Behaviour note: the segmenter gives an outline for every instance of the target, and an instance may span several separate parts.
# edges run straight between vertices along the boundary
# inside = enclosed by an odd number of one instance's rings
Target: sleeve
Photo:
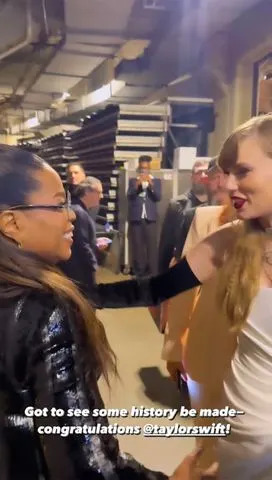
[[[159,261],[158,269],[160,273],[162,273],[168,270],[170,262],[173,256],[175,244],[175,235],[173,235],[173,228],[175,231],[178,214],[178,207],[176,203],[172,202],[169,205],[165,215],[161,231],[159,245],[159,251],[158,255]]]
[[[148,186],[148,190],[150,193],[151,198],[156,202],[159,202],[161,199],[161,180],[159,179],[154,179],[153,182],[153,184]]]
[[[181,223],[177,231],[177,235],[175,245],[174,251],[176,260],[177,258],[178,260],[181,256],[188,236],[190,229],[192,223],[195,215],[195,208],[192,208],[183,213]]]
[[[140,184],[138,188],[136,185],[136,180],[137,179],[133,178],[129,180],[129,185],[127,193],[127,197],[133,199],[134,197],[135,199],[137,195],[142,192],[142,188]]]
[[[95,230],[92,224],[93,223],[86,212],[86,216],[80,213],[76,212],[75,230],[74,231],[76,243],[78,247],[79,253],[81,253],[84,260],[92,272],[96,270],[97,261],[95,253],[96,249],[95,238]]]
[[[164,301],[175,296],[180,293],[201,285],[201,283],[193,273],[185,256],[173,267],[166,272],[155,277],[143,279],[136,279],[108,284],[101,284],[97,285],[97,300],[99,303],[98,308],[123,308],[134,307],[153,306],[158,305]]]
[[[109,431],[109,424],[107,418],[99,415],[99,410],[104,408],[94,373],[95,367],[89,363],[89,380],[84,376],[82,362],[78,354],[78,343],[76,343],[72,324],[61,308],[56,308],[44,320],[35,342],[39,347],[32,356],[32,366],[31,373],[34,395],[34,408],[45,408],[52,413],[54,408],[58,410],[58,415],[49,415],[35,418],[35,433],[41,444],[46,465],[50,478],[84,479],[131,480],[164,480],[168,477],[162,473],[152,471],[147,469],[130,456],[121,454],[117,440]],[[90,413],[86,416],[72,415],[78,409],[85,410]],[[51,435],[49,428],[56,433]]]

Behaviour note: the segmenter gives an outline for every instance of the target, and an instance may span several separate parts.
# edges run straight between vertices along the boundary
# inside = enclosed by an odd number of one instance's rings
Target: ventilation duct
[[[33,28],[31,10],[31,0],[25,0],[20,2],[13,0],[6,2],[2,6],[0,18],[0,61],[24,48],[31,43],[33,34]]]

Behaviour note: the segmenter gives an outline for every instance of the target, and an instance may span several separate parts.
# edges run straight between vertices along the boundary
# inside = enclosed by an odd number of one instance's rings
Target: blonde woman
[[[267,480],[272,479],[272,288],[272,114],[254,118],[237,128],[224,143],[218,160],[226,175],[227,188],[240,221],[236,224],[228,224],[202,241],[183,258],[180,263],[171,269],[165,274],[140,283],[131,281],[111,286],[100,286],[100,293],[107,291],[108,297],[107,305],[115,306],[152,304],[161,302],[180,292],[206,282],[217,275],[217,299],[229,322],[229,327],[238,331],[237,347],[227,375],[225,379],[222,403],[245,413],[225,420],[231,424],[231,434],[227,437],[219,440],[218,452],[220,461],[219,479],[224,480]]]

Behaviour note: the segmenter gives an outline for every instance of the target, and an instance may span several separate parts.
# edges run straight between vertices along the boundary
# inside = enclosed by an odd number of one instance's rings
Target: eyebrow
[[[245,162],[238,163],[238,161],[234,166],[234,168],[250,168],[253,166],[251,166]]]

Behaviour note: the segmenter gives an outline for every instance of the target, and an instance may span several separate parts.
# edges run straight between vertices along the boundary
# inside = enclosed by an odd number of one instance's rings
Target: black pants
[[[139,277],[147,275],[156,275],[157,271],[157,227],[156,222],[151,222],[146,220],[142,220],[138,222],[131,222],[129,226],[129,235],[132,263],[133,269],[136,276]]]

